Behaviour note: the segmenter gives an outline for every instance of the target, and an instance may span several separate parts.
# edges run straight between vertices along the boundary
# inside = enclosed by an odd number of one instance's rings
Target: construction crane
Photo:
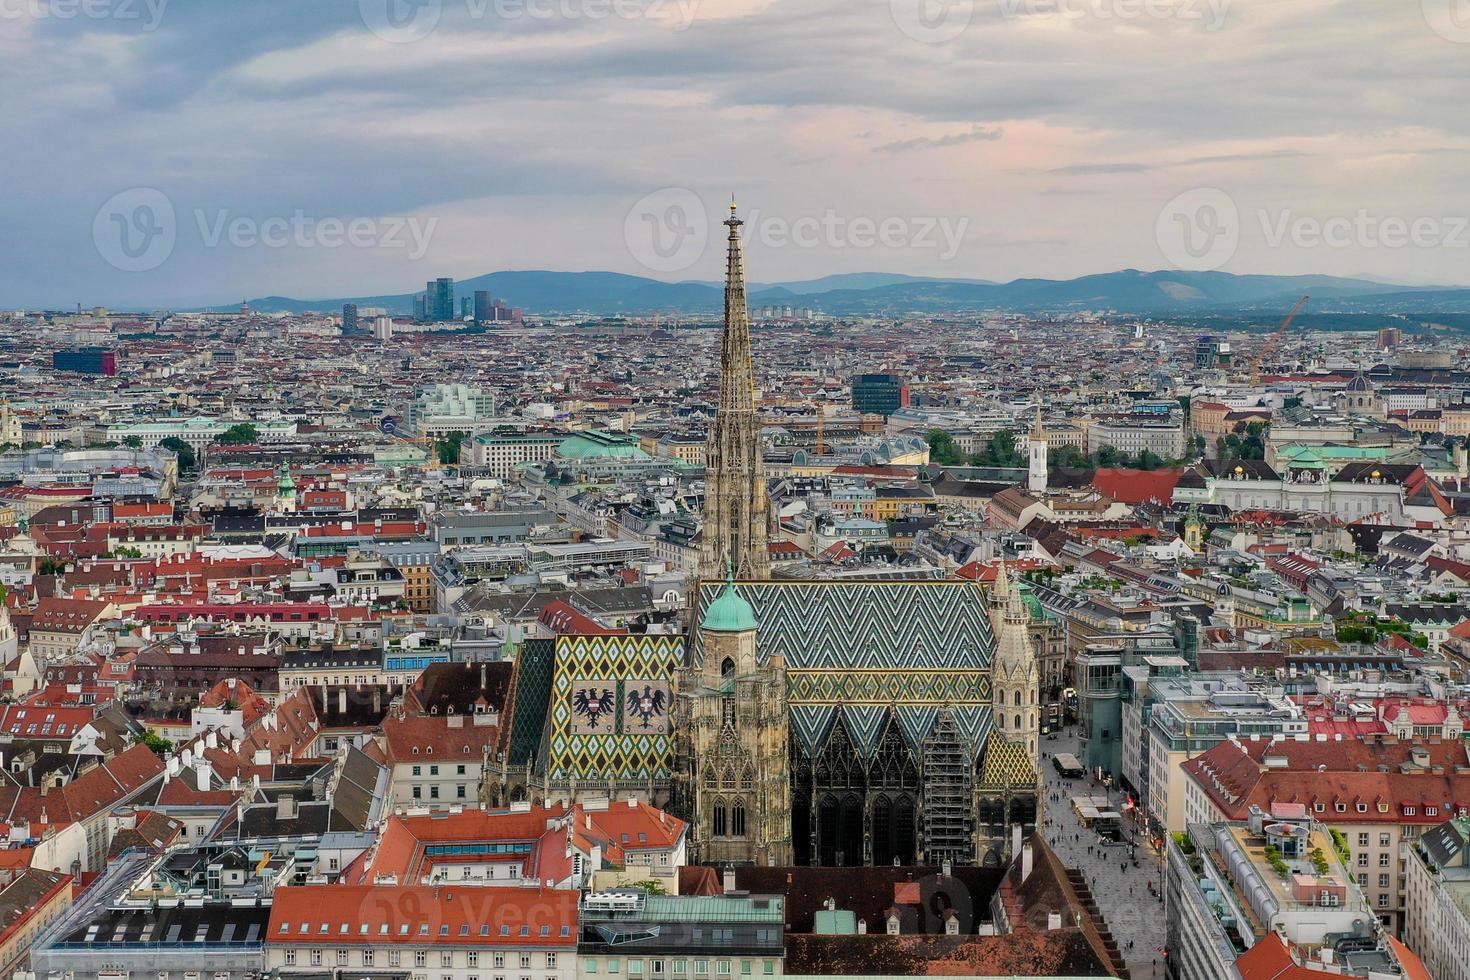
[[[1310,299],[1309,295],[1304,295],[1267,341],[1263,345],[1252,364],[1251,379],[1252,387],[1258,387],[1261,379],[1261,368],[1265,360],[1275,349],[1286,331]]]

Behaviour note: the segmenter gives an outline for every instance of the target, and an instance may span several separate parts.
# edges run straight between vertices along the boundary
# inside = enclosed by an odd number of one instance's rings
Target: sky
[[[1068,277],[1127,268],[1360,276],[1410,283],[1470,283],[1470,0],[0,0],[0,307],[179,307],[277,295],[311,298],[411,291],[430,278],[515,269],[608,270],[669,280],[721,278],[730,196],[740,204],[751,281],[774,282],[869,271],[994,280]]]

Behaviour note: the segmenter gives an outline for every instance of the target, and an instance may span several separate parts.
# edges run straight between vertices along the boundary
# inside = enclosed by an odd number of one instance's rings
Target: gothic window
[[[832,732],[816,763],[815,781],[819,786],[837,788],[863,788],[866,782],[866,775],[863,762],[848,736],[845,726],[840,719],[833,727]]]
[[[885,866],[891,864],[893,855],[892,842],[893,829],[892,814],[892,804],[886,796],[880,796],[874,801],[872,815],[873,860],[875,866]]]
[[[714,788],[716,785],[716,773],[713,767],[706,767],[704,774],[704,785],[708,788]]]
[[[726,657],[721,664],[721,674],[722,678],[730,678],[734,676],[735,672],[735,661],[731,657]]]
[[[864,835],[864,819],[862,798],[856,794],[849,794],[842,802],[841,823],[841,835],[842,865],[848,867],[861,866],[864,861],[863,839]]]
[[[734,789],[736,784],[735,773],[733,767],[726,767],[722,773],[721,784],[721,789]]]
[[[733,730],[736,722],[735,702],[734,698],[727,697],[722,699],[722,723],[725,728]]]
[[[914,861],[917,849],[916,818],[916,808],[912,798],[906,795],[898,797],[894,810],[894,852],[901,863],[909,864]]]
[[[890,715],[871,768],[871,784],[875,787],[913,789],[918,787],[919,778],[917,762],[895,719]]]
[[[837,865],[836,854],[838,846],[839,808],[837,800],[834,796],[828,795],[821,799],[818,809],[818,827],[819,861],[824,866],[833,866]]]
[[[1014,695],[1014,705],[1018,707],[1021,706],[1022,700],[1022,696],[1021,691],[1017,690]]]
[[[1014,717],[1014,726],[1017,731],[1021,730],[1022,726],[1021,716],[1017,713]]]
[[[712,835],[716,837],[723,837],[727,835],[728,825],[728,815],[725,802],[721,799],[717,799],[713,807]]]
[[[740,788],[744,790],[748,790],[753,789],[754,783],[754,776],[752,768],[747,765],[741,773]]]
[[[741,838],[746,837],[746,811],[744,801],[738,799],[734,801],[731,813],[731,836]]]

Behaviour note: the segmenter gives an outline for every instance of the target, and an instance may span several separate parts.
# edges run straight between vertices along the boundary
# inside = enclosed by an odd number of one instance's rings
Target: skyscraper
[[[427,282],[426,289],[425,320],[432,322],[443,322],[455,319],[454,304],[454,282],[452,278],[441,278]]]
[[[719,406],[708,439],[703,544],[699,573],[703,580],[724,578],[728,567],[739,580],[765,580],[769,578],[768,527],[769,504],[756,403],[750,325],[744,279],[740,221],[732,201],[730,218],[724,223],[729,227]]]
[[[357,333],[359,329],[359,312],[357,304],[344,304],[342,311],[342,335],[351,335]]]
[[[473,317],[476,324],[492,321],[496,319],[494,309],[491,302],[491,293],[487,290],[475,290],[473,294]]]

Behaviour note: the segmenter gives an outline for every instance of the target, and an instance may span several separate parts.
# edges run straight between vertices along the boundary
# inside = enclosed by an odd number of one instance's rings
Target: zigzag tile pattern
[[[990,669],[995,643],[981,590],[974,583],[946,581],[904,582],[739,582],[734,587],[754,608],[758,624],[758,653],[763,660],[778,654],[786,660],[793,732],[808,757],[817,755],[829,735],[839,711],[858,750],[868,756],[876,752],[886,710],[893,707],[905,737],[916,750],[931,731],[940,706],[952,707],[957,725],[980,756],[992,726]],[[712,582],[701,584],[700,608],[714,600],[724,584]],[[696,631],[690,660],[703,663],[702,636]]]

